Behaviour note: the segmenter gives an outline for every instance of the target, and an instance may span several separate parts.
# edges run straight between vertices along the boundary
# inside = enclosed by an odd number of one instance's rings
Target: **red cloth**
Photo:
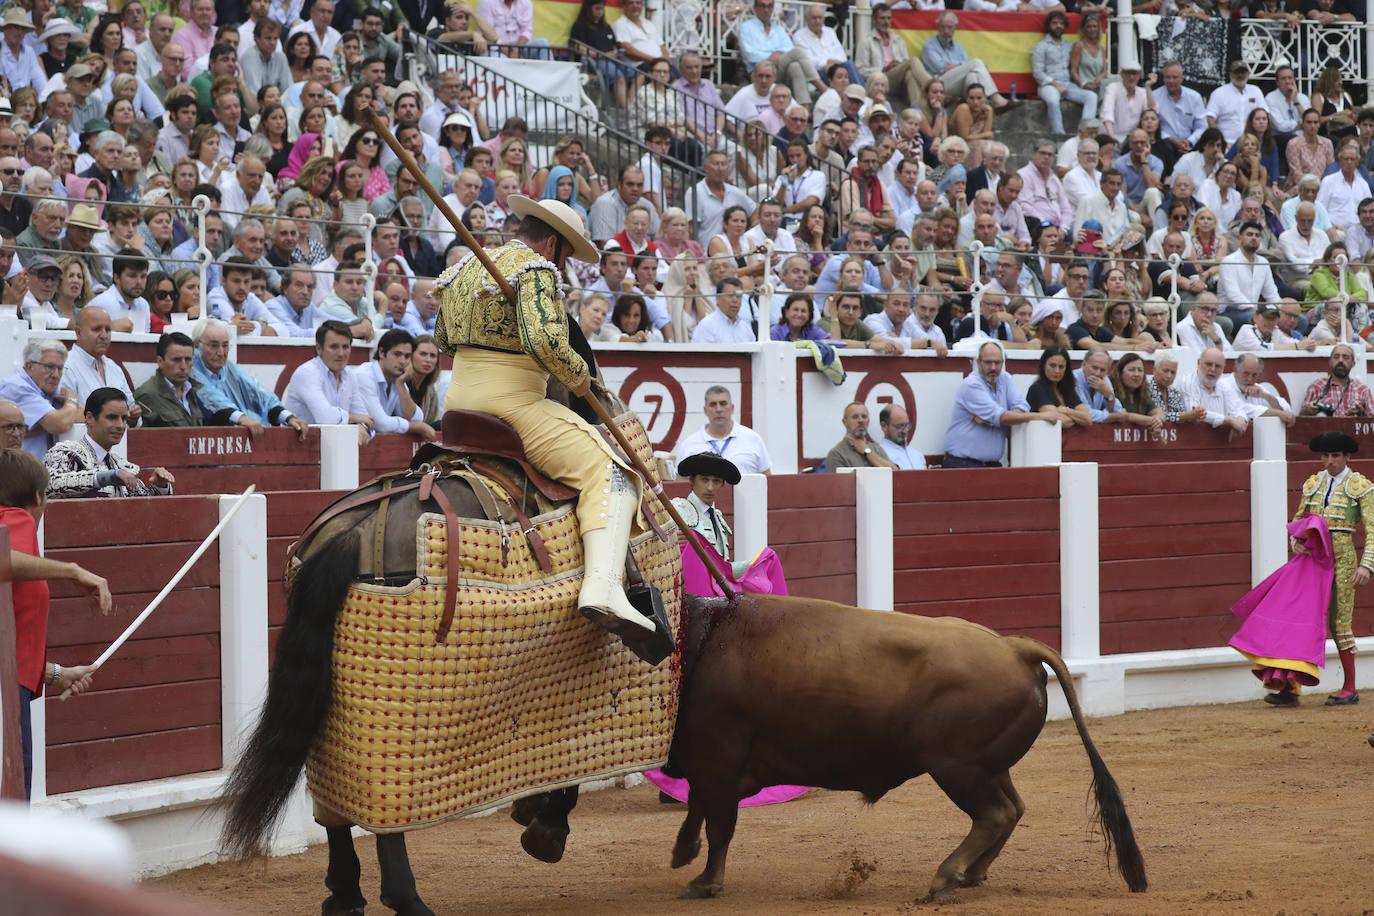
[[[1333,582],[1334,559],[1326,519],[1310,514],[1287,525],[1288,534],[1300,541],[1311,551],[1310,555],[1297,554],[1236,603],[1231,610],[1241,621],[1240,628],[1230,641],[1231,646],[1253,656],[1281,661],[1304,662],[1317,668],[1324,667],[1327,614]],[[1311,675],[1295,672],[1296,679],[1309,685],[1317,683]],[[1256,671],[1261,680],[1277,679],[1272,670]]]
[[[46,628],[49,610],[49,587],[45,580],[14,581],[12,591],[15,616],[19,684],[38,695],[41,691],[46,660]],[[8,527],[11,550],[35,555],[39,553],[35,520],[25,509],[0,506],[0,523]]]
[[[869,179],[864,179],[856,166],[851,173],[853,178],[860,190],[863,202],[862,206],[875,216],[883,212],[883,188],[880,180],[875,176]]]
[[[629,258],[637,254],[646,252],[658,255],[658,245],[649,239],[641,250],[635,252],[633,244],[623,229],[621,232],[611,237],[606,243],[605,248],[617,247],[625,253]]]

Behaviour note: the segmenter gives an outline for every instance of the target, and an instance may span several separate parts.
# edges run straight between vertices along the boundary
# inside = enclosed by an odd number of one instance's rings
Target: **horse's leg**
[[[332,894],[322,902],[321,916],[362,916],[366,903],[360,889],[360,863],[354,847],[350,825],[326,827],[329,857],[325,884]]]
[[[512,811],[512,818],[527,825],[521,837],[522,848],[532,857],[551,864],[560,861],[564,853],[570,828],[567,817],[577,803],[578,786],[551,791],[517,802]]]
[[[997,777],[975,765],[931,775],[937,784],[973,821],[969,834],[938,868],[930,889],[930,900],[938,900],[947,897],[968,881],[972,866],[1006,838],[1019,817],[1017,807],[1003,791]]]
[[[377,834],[377,852],[381,873],[381,902],[401,916],[434,916],[433,911],[423,903],[418,894],[406,849],[404,833]]]
[[[681,826],[672,853],[671,868],[680,868],[694,860],[700,852],[701,843],[700,835],[704,817],[703,808],[696,793],[689,791],[688,812]]]
[[[703,872],[689,883],[686,889],[680,896],[687,899],[713,897],[723,893],[723,875],[730,842],[736,825],[739,799],[734,792],[717,790],[708,792],[699,792],[694,784],[689,793],[689,804],[694,808],[700,803],[704,817],[708,851],[707,861]]]
[[[1025,812],[1024,804],[1011,781],[1009,772],[1005,771],[997,777],[997,783],[1005,800],[1011,804],[1016,817],[1005,826],[1003,835],[998,839],[967,868],[964,886],[977,886],[985,880],[991,864],[1000,853],[1012,835],[1017,824]]]

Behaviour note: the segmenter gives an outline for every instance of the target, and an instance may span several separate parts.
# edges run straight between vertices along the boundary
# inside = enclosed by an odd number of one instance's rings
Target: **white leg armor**
[[[606,508],[606,527],[582,532],[584,552],[584,576],[578,602],[581,613],[622,638],[631,649],[639,653],[636,643],[655,632],[654,623],[632,606],[627,598],[623,582],[626,555],[632,523],[639,506],[635,490],[622,468],[614,467],[611,473],[611,483]]]

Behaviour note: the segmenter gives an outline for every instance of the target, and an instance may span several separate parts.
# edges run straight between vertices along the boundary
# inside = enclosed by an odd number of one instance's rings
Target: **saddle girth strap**
[[[381,499],[374,526],[373,555],[373,581],[377,584],[385,583],[385,535],[390,499],[391,479],[384,479],[381,484],[381,491],[387,494]]]
[[[444,642],[450,629],[455,610],[458,585],[459,563],[454,540],[460,536],[460,523],[448,498],[441,487],[435,486],[438,472],[431,472],[423,477],[419,483],[419,499],[423,501],[433,498],[441,509],[445,517],[446,532],[450,546],[447,567],[446,592],[444,606],[439,626],[436,632],[437,642]]]
[[[417,488],[421,485],[417,481],[400,485],[388,490],[381,490],[366,494],[357,494],[342,502],[329,507],[323,511],[310,523],[302,534],[288,550],[288,560],[294,557],[299,548],[306,543],[311,536],[327,523],[345,512],[404,493]]]

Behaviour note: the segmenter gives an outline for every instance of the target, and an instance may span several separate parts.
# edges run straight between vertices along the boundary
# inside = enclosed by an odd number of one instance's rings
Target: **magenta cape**
[[[1292,669],[1304,683],[1317,684],[1316,669],[1324,667],[1325,655],[1326,620],[1333,583],[1334,558],[1326,519],[1310,514],[1287,525],[1289,534],[1309,549],[1310,555],[1297,554],[1235,604],[1231,610],[1242,622],[1229,644],[1263,667]]]
[[[723,572],[733,590],[744,592],[787,595],[787,589],[779,559],[771,549],[765,548],[754,558],[738,580],[731,575],[731,567],[712,546],[694,532],[689,532],[705,549],[716,567]],[[684,591],[691,594],[721,596],[721,590],[691,546],[683,544],[682,552]],[[740,802],[741,806],[754,806],[787,801],[806,793],[807,787],[782,785],[767,787]],[[660,770],[654,769],[645,773],[645,778],[665,793],[679,801],[687,802],[689,785],[687,780],[667,776]]]

